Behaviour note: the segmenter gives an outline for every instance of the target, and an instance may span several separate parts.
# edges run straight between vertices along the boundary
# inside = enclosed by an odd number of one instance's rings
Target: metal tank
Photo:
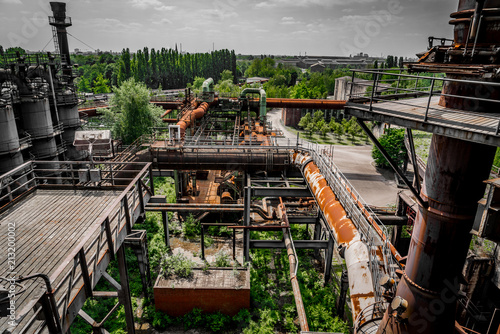
[[[0,175],[24,163],[23,157],[20,151],[19,139],[13,109],[11,105],[0,106]]]
[[[62,137],[66,145],[67,149],[66,154],[66,158],[71,161],[76,161],[83,160],[87,155],[85,151],[79,151],[73,146],[73,142],[75,138],[75,133],[81,126],[81,122],[79,116],[78,109],[77,105],[62,105],[58,107],[59,121],[63,124],[64,130]]]
[[[31,98],[23,98],[21,106],[21,115],[23,127],[26,132],[30,134],[33,142],[32,152],[36,159],[43,159],[58,156],[58,150],[54,134],[55,130],[52,121],[51,113],[48,98],[39,99]]]
[[[54,130],[48,98],[44,98],[40,99],[32,98],[27,99],[23,97],[21,107],[21,112],[22,122],[24,130],[30,134],[33,140],[53,136]]]
[[[18,151],[20,147],[18,134],[13,109],[11,105],[0,106],[0,155]]]

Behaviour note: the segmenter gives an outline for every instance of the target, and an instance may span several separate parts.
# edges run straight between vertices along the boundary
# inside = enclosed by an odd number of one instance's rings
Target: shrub
[[[230,258],[228,254],[226,253],[222,250],[222,249],[218,251],[215,256],[215,263],[216,267],[229,267],[230,265]]]
[[[209,235],[223,237],[227,237],[231,235],[231,233],[230,229],[227,228],[227,226],[209,226],[207,232]]]
[[[201,327],[203,327],[205,323],[203,314],[201,309],[194,308],[191,312],[188,313],[183,316],[183,323],[185,330],[190,329]]]
[[[164,277],[168,277],[172,275],[176,275],[180,277],[187,278],[192,274],[192,270],[196,263],[189,259],[184,255],[182,253],[178,253],[178,254],[167,256],[163,259],[161,267],[163,268]]]
[[[211,314],[210,314],[206,316],[206,327],[212,331],[215,332],[219,332],[224,329],[226,325],[231,321],[230,317],[219,312]]]
[[[195,219],[193,215],[191,213],[186,219],[183,224],[182,228],[185,236],[188,237],[193,237],[198,236],[201,230],[201,225],[199,221]]]
[[[392,159],[398,166],[402,166],[405,160],[407,155],[406,150],[404,143],[404,129],[388,129],[386,134],[380,136],[379,141],[383,148],[384,147],[387,152]],[[378,167],[391,167],[387,161],[376,147],[374,146],[372,150],[372,157]]]

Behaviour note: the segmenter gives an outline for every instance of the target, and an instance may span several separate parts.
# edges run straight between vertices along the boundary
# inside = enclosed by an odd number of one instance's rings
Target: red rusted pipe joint
[[[204,116],[207,110],[208,110],[209,104],[205,102],[202,102],[199,106],[199,107],[190,111],[185,114],[177,124],[180,128],[180,133],[181,137],[184,137],[186,129],[195,123],[196,120]]]

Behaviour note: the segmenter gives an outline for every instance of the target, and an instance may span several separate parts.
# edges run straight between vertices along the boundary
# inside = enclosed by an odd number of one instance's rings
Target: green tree
[[[94,94],[97,94],[108,93],[111,91],[109,85],[109,80],[104,78],[102,73],[101,72],[93,82],[93,87],[92,89]]]
[[[404,129],[388,129],[384,135],[380,136],[379,141],[382,146],[387,152],[392,159],[398,166],[402,166],[406,158],[407,153],[404,144]],[[378,149],[374,146],[372,150],[372,157],[378,167],[388,167],[390,166]]]
[[[306,113],[300,120],[298,124],[298,126],[304,129],[306,129],[307,128],[309,124],[313,122],[313,120],[310,113]]]
[[[314,122],[310,122],[307,126],[305,130],[308,132],[309,137],[311,137],[313,132],[315,132],[316,128],[315,124]]]
[[[120,138],[125,144],[129,144],[142,135],[150,133],[152,127],[161,125],[160,117],[163,112],[163,109],[153,105],[150,101],[151,92],[144,83],[138,83],[132,78],[122,83],[120,87],[114,87],[113,90],[114,95],[111,99],[110,104],[115,106],[112,109],[105,112],[105,117],[109,120],[113,122],[113,131],[115,138]]]
[[[89,81],[84,77],[80,77],[75,80],[75,83],[79,92],[91,92],[91,87]]]
[[[320,131],[321,133],[323,138],[325,138],[327,133],[330,132],[331,129],[330,128],[328,125],[328,124],[325,123],[321,126]]]
[[[222,81],[231,80],[234,84],[233,79],[233,73],[229,70],[226,69],[221,73],[221,77],[220,81]]]
[[[339,140],[343,134],[344,136],[345,131],[344,127],[339,123],[335,123],[336,125],[334,131],[334,132],[337,136]]]
[[[319,110],[315,111],[314,114],[313,119],[315,123],[317,123],[321,121],[322,120],[324,120],[324,115],[323,111]]]

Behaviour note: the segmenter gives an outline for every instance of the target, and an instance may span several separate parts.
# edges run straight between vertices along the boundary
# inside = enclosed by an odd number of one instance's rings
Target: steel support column
[[[356,119],[358,123],[362,129],[368,136],[373,143],[384,157],[397,175],[399,176],[415,197],[421,206],[426,207],[429,205],[421,198],[420,193],[418,193],[410,182],[403,173],[398,166],[392,159],[384,148],[365,124],[362,119]]]
[[[341,276],[340,289],[339,295],[337,299],[336,306],[336,312],[338,317],[342,319],[344,318],[344,313],[347,294],[348,288],[349,288],[348,275],[347,270],[343,269]]]
[[[250,222],[251,192],[251,188],[248,186],[244,188],[244,226],[250,226]],[[243,246],[244,256],[244,260],[245,262],[249,262],[250,258],[249,252],[250,246],[250,229],[246,228],[247,229],[243,229],[243,240],[244,244]]]
[[[117,251],[117,256],[119,273],[120,277],[120,284],[121,288],[119,291],[119,297],[120,303],[124,305],[125,311],[125,315],[127,327],[127,332],[130,334],[135,334],[134,315],[131,300],[128,278],[128,273],[126,261],[124,245],[122,245]]]
[[[162,221],[164,230],[164,234],[165,242],[166,247],[170,247],[169,227],[168,224],[168,212],[164,211],[162,211]]]
[[[321,238],[322,226],[320,222],[321,221],[317,221],[315,225],[314,230],[313,240],[315,241],[319,241]],[[316,258],[319,258],[320,254],[319,249],[315,249],[314,252],[314,254]]]
[[[334,247],[334,241],[331,235],[330,234],[328,242],[328,246],[325,253],[325,262],[324,281],[325,286],[329,281],[331,277],[332,263]]]
[[[433,135],[421,196],[429,202],[429,209],[420,206],[416,216],[405,271],[396,291],[396,296],[403,298],[408,302],[407,310],[393,310],[390,306],[377,333],[453,333],[455,326],[455,313],[461,273],[469,247],[471,237],[470,233],[477,208],[477,201],[483,196],[485,187],[483,180],[488,179],[496,147],[488,146],[437,135]]]
[[[147,240],[147,232],[144,230],[134,230],[131,235],[127,236],[125,240],[125,245],[133,250],[137,258],[143,291],[145,297],[149,296],[148,295],[148,288],[152,286],[151,281],[149,259],[148,255]]]

